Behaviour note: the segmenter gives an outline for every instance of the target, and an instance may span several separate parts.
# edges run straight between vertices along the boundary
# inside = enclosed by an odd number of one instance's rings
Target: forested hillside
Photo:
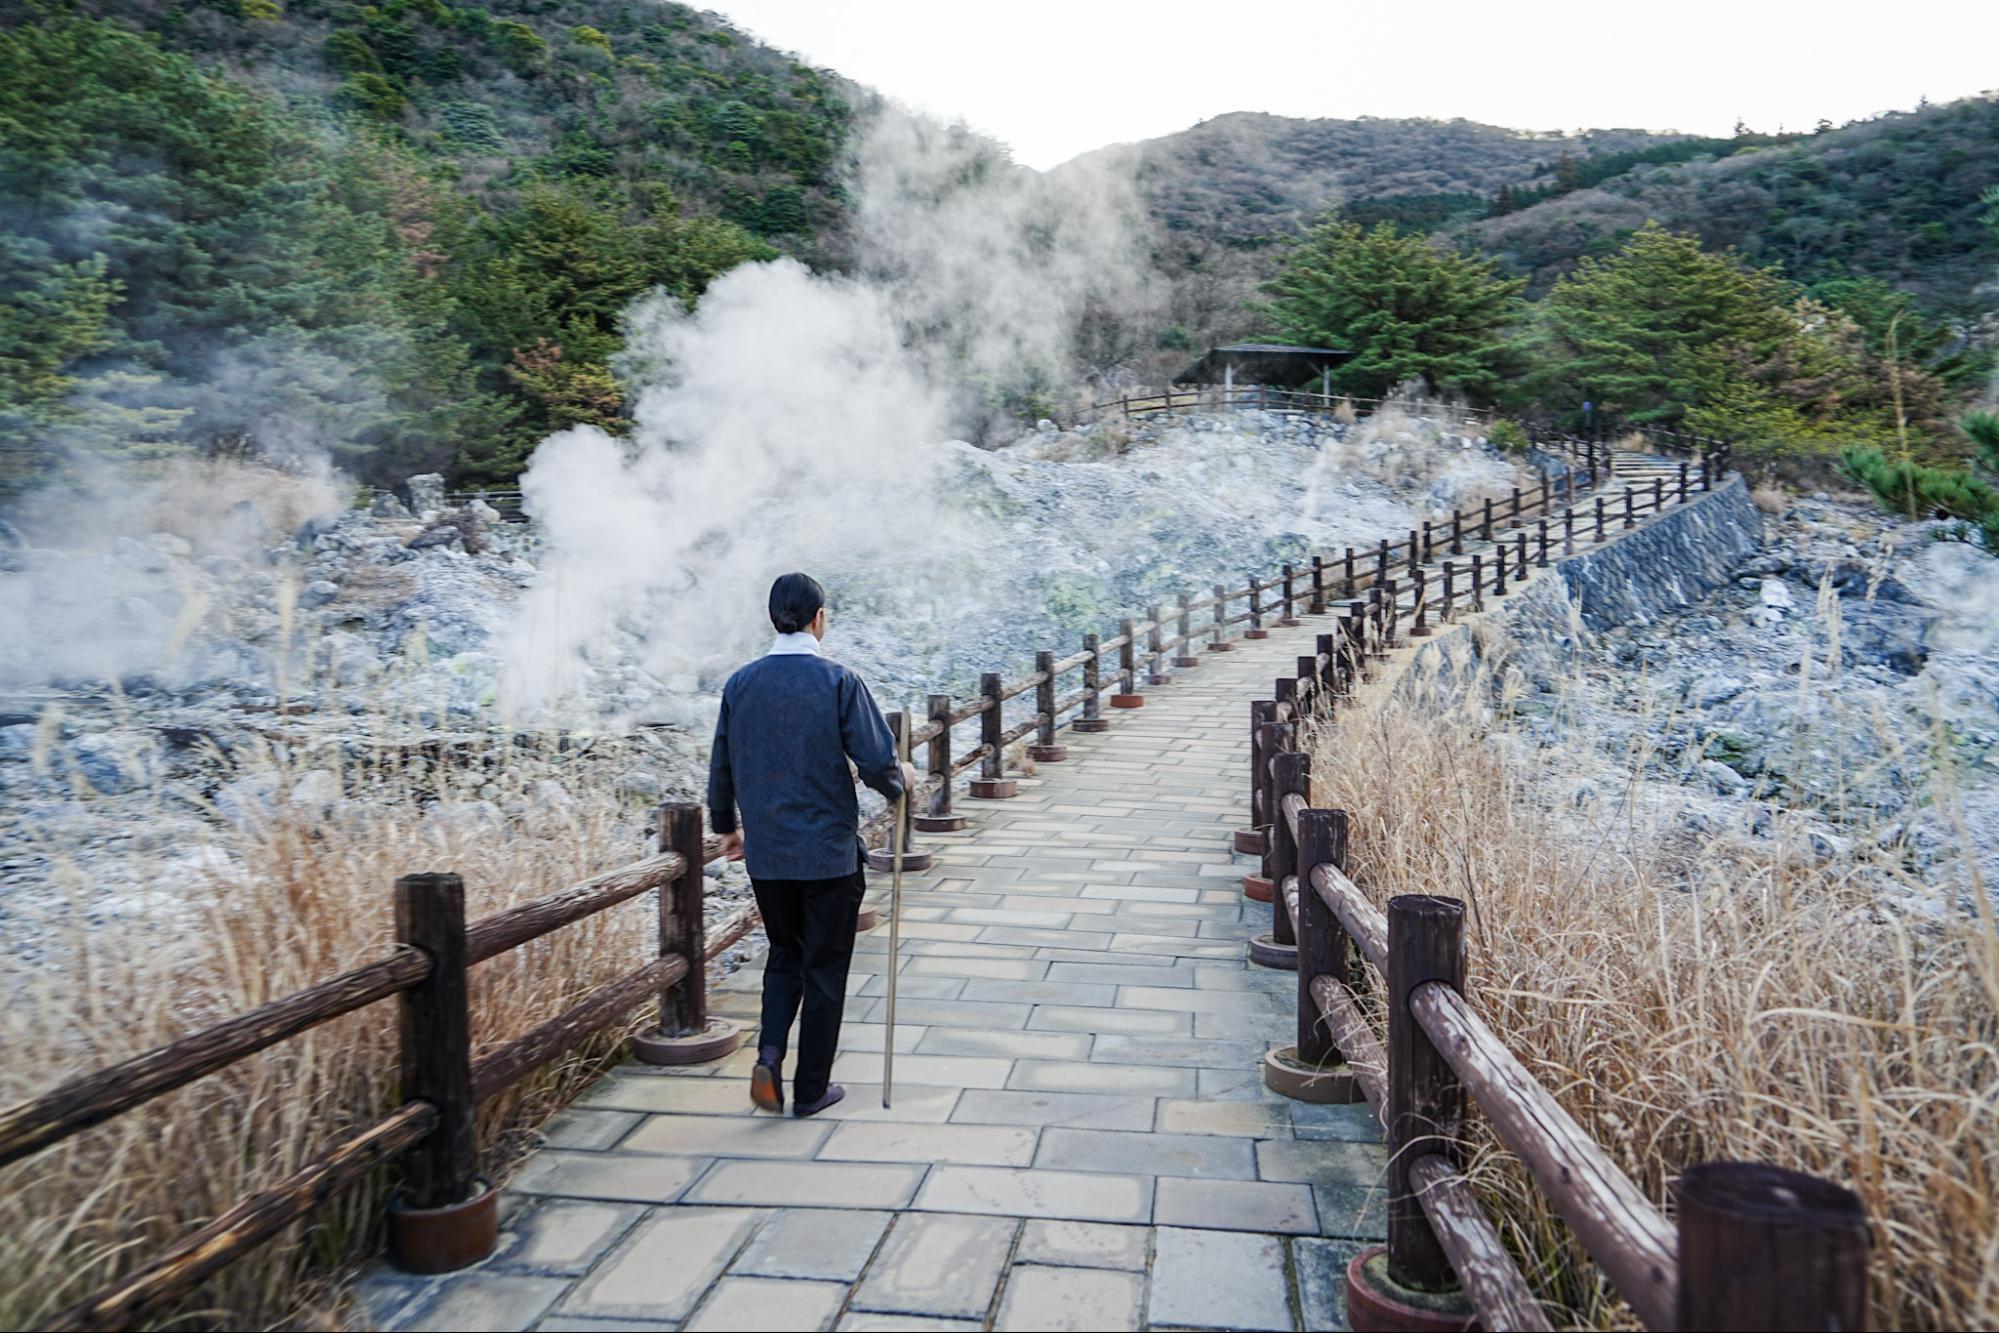
[[[144,456],[186,447],[324,453],[367,479],[444,467],[466,481],[510,476],[533,441],[563,424],[616,419],[622,405],[612,366],[622,309],[655,285],[691,301],[712,276],[743,260],[788,251],[819,262],[837,258],[842,216],[838,163],[855,90],[679,5],[608,0],[395,0],[369,6],[308,0],[125,0],[12,8],[0,42],[0,433],[8,476],[40,475],[72,447]]]

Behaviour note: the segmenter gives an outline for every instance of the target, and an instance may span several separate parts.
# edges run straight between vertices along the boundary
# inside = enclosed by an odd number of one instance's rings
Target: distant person
[[[819,653],[828,622],[824,588],[804,573],[788,573],[771,585],[768,613],[778,636],[765,656],[738,669],[725,684],[713,744],[708,792],[710,820],[730,860],[745,860],[769,942],[765,965],[758,1059],[752,1070],[751,1099],[758,1108],[780,1113],[785,1105],[782,1069],[790,1027],[803,1009],[793,1087],[793,1114],[808,1117],[841,1101],[845,1090],[829,1081],[843,1016],[846,985],[864,884],[864,848],[858,835],[858,805],[848,764],[851,759],[862,781],[892,803],[914,784],[913,768],[897,762],[893,738],[867,688],[855,674]]]

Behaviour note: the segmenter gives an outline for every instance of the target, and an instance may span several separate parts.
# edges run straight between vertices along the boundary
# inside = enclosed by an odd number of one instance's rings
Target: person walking
[[[726,857],[745,861],[769,943],[765,964],[758,1057],[752,1071],[751,1100],[760,1109],[781,1113],[785,1103],[782,1067],[793,1022],[800,1024],[793,1085],[793,1115],[807,1117],[838,1103],[845,1091],[829,1081],[839,1035],[857,919],[865,888],[864,855],[849,759],[863,782],[893,805],[914,783],[913,767],[898,762],[890,728],[858,675],[820,654],[828,619],[823,586],[802,572],[778,577],[769,593],[769,614],[777,636],[767,654],[735,671],[724,685],[712,748],[707,801],[712,830],[723,837]]]

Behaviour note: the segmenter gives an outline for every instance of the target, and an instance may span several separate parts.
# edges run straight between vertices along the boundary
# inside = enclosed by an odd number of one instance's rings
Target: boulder
[[[160,773],[159,743],[149,732],[121,729],[78,736],[71,744],[68,753],[75,770],[97,792],[108,795],[122,794],[153,785]]]
[[[419,518],[427,518],[441,512],[444,508],[445,485],[441,475],[433,473],[411,476],[406,483],[412,512]]]

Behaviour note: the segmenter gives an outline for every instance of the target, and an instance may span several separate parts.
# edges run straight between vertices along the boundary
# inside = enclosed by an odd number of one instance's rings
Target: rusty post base
[[[1174,667],[1185,670],[1197,668],[1202,660],[1197,656],[1177,656],[1171,660]]]
[[[1266,932],[1251,938],[1247,946],[1247,953],[1250,963],[1269,968],[1295,971],[1297,966],[1297,952],[1295,943],[1287,944],[1276,941],[1272,933]]]
[[[1427,625],[1410,629],[1408,632],[1410,638],[1429,637],[1434,634],[1434,630],[1431,626]]]
[[[1279,619],[1277,623],[1280,627],[1291,628],[1297,627],[1302,623],[1297,617],[1284,617]]]
[[[1347,1302],[1349,1327],[1357,1333],[1453,1333],[1480,1328],[1474,1311],[1461,1291],[1434,1293],[1402,1287],[1388,1275],[1386,1245],[1375,1245],[1355,1255],[1347,1268]]]
[[[1235,852],[1247,855],[1260,856],[1266,852],[1265,832],[1261,826],[1238,829],[1233,833],[1233,847]]]
[[[1244,631],[1243,638],[1250,640],[1266,640],[1269,636],[1269,630],[1260,628],[1252,628]]]
[[[1121,709],[1137,709],[1145,706],[1145,695],[1138,693],[1125,694],[1119,693],[1113,693],[1108,697],[1109,707]]]
[[[1028,757],[1038,763],[1056,763],[1065,761],[1067,757],[1066,746],[1059,744],[1046,745],[1034,744],[1027,747]]]
[[[478,1181],[478,1192],[464,1202],[437,1208],[421,1209],[405,1206],[398,1195],[391,1198],[388,1208],[389,1253],[394,1264],[407,1273],[434,1274],[460,1270],[489,1257],[496,1249],[498,1233],[498,1192],[484,1179]]]
[[[1216,653],[1228,652],[1233,650],[1234,646],[1231,642],[1221,641],[1223,642],[1211,642],[1206,645],[1206,651]]]
[[[873,929],[880,924],[880,913],[877,906],[870,904],[864,904],[860,909],[857,917],[856,934],[864,933]]]
[[[1266,1088],[1291,1099],[1316,1104],[1352,1104],[1365,1100],[1359,1084],[1349,1067],[1342,1060],[1323,1066],[1314,1066],[1298,1060],[1295,1045],[1268,1049],[1263,1062],[1263,1081]]]
[[[1110,720],[1098,716],[1097,718],[1077,718],[1071,721],[1070,729],[1075,732],[1083,734],[1096,734],[1110,731]]]
[[[918,815],[912,816],[915,829],[922,832],[953,832],[963,830],[967,825],[966,816],[956,814],[936,815]]]
[[[1258,873],[1243,876],[1243,890],[1245,897],[1258,902],[1273,902],[1273,893],[1270,880]]]
[[[1017,781],[1011,778],[999,778],[995,779],[977,778],[970,783],[970,793],[973,797],[983,799],[1008,799],[1018,796]]]
[[[633,1055],[639,1062],[660,1066],[681,1066],[705,1063],[722,1058],[734,1052],[741,1044],[744,1035],[738,1025],[726,1019],[710,1016],[703,1031],[684,1035],[671,1035],[658,1030],[634,1035],[633,1040]]]
[[[915,873],[930,869],[933,863],[933,855],[928,849],[908,848],[903,851],[902,865],[903,871]],[[891,848],[868,849],[867,860],[869,868],[879,873],[892,873],[894,866]]]

